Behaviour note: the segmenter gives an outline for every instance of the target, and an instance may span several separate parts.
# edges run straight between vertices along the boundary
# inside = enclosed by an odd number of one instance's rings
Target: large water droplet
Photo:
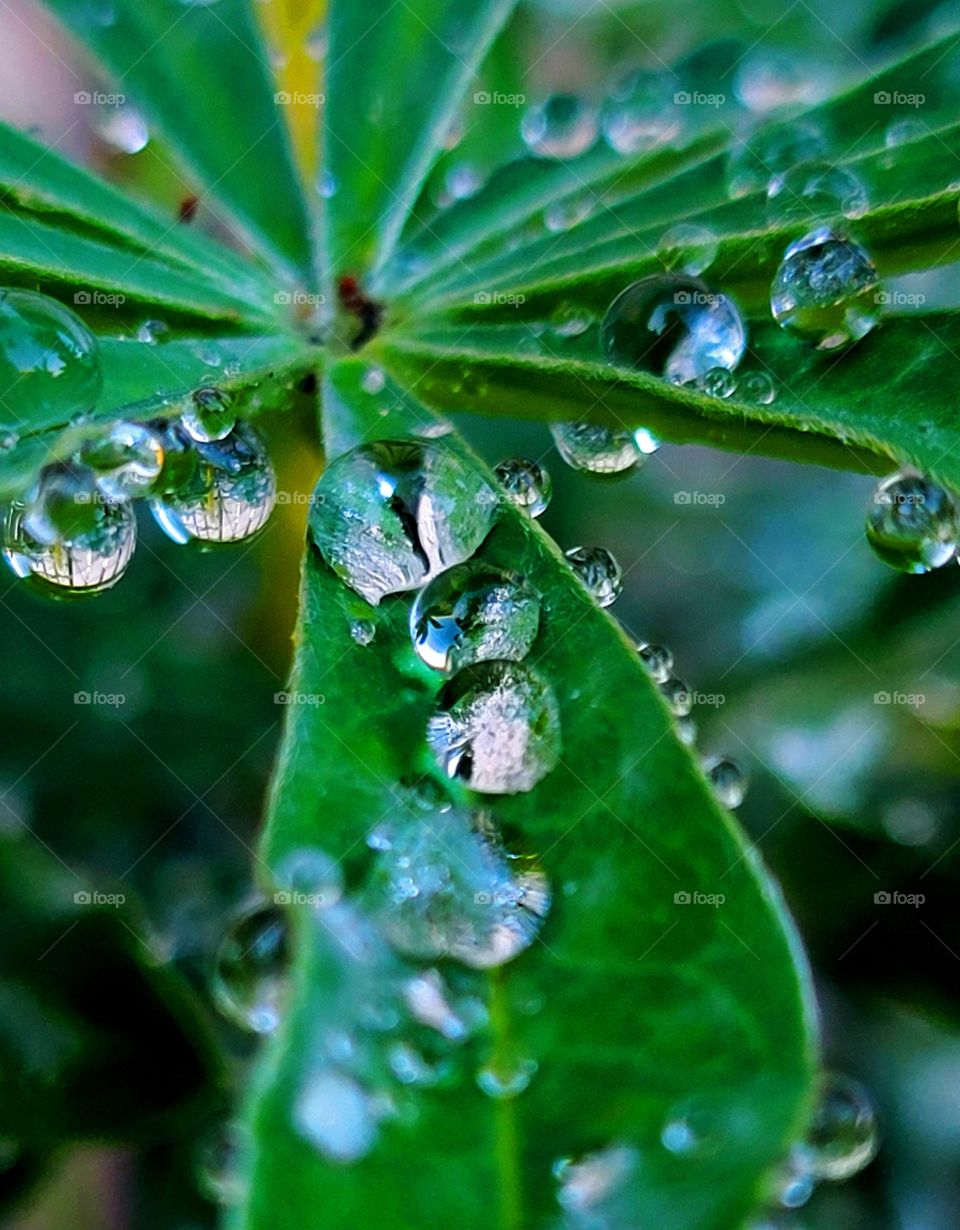
[[[574,95],[561,93],[552,95],[543,101],[530,107],[523,117],[521,130],[524,141],[531,152],[541,157],[569,159],[579,156],[594,144],[598,133],[598,119],[596,110],[582,99]]]
[[[471,789],[496,794],[529,791],[555,766],[559,755],[560,733],[557,706],[551,688],[522,664],[491,662],[471,666],[460,672],[440,693],[438,712],[429,720],[427,736],[439,764],[450,777],[460,777]]]
[[[274,906],[260,904],[239,915],[226,930],[216,955],[212,987],[214,1001],[222,1013],[240,1027],[261,1034],[272,1033],[279,1024],[286,987],[288,964],[288,939],[284,914]]]
[[[437,670],[452,672],[472,663],[495,659],[519,661],[529,652],[539,629],[540,599],[523,579],[471,564],[465,564],[441,574],[420,592],[411,610],[410,629],[414,648],[425,663]]]
[[[630,154],[650,149],[674,138],[680,130],[679,110],[674,104],[675,83],[672,75],[646,70],[638,70],[621,79],[612,91],[602,110],[601,123],[604,138],[613,149],[622,154]]]
[[[819,228],[788,246],[771,288],[771,312],[780,326],[820,349],[832,349],[851,344],[868,334],[881,319],[877,293],[878,275],[872,261],[861,247],[827,228]]]
[[[655,443],[649,435],[582,422],[550,423],[550,429],[558,452],[565,463],[575,469],[595,474],[609,475],[623,473],[642,464],[655,447],[641,447],[641,444]]]
[[[151,501],[151,510],[158,524],[173,541],[183,545],[192,542],[206,546],[238,542],[250,538],[264,527],[276,502],[276,480],[266,451],[256,431],[241,423],[225,440],[195,446],[198,461],[191,475],[161,497]]]
[[[746,333],[739,311],[728,297],[712,292],[706,284],[694,278],[672,274],[658,274],[639,280],[622,292],[607,311],[601,326],[601,343],[609,362],[646,371],[680,384],[696,381],[713,368],[735,369],[746,347]]]
[[[498,495],[484,479],[441,444],[418,441],[381,441],[358,448],[336,460],[321,478],[309,521],[313,540],[333,572],[374,605],[387,594],[418,588],[440,572],[471,557],[487,535],[494,518]]]
[[[566,558],[587,590],[601,607],[606,607],[612,604],[622,591],[622,571],[618,562],[605,547],[575,547],[564,553]]]
[[[179,420],[190,437],[201,444],[224,440],[234,429],[237,419],[232,397],[226,391],[213,386],[206,386],[193,391],[190,404]]]
[[[884,562],[901,571],[909,573],[923,573],[942,566],[952,558],[956,550],[960,528],[957,506],[952,496],[941,486],[920,476],[897,473],[885,479],[876,489],[866,522],[866,536],[871,547]]]
[[[869,1094],[862,1085],[842,1075],[827,1073],[821,1077],[818,1101],[803,1141],[797,1149],[804,1163],[815,1178],[833,1181],[846,1181],[867,1166],[876,1154],[878,1145],[876,1114]]]
[[[144,496],[153,486],[163,469],[164,449],[160,437],[147,426],[120,421],[115,423],[102,435],[89,439],[82,445],[79,456],[81,461],[93,470],[97,487],[107,499],[115,501]]]
[[[64,423],[77,413],[91,410],[96,404],[102,385],[102,371],[98,344],[95,337],[76,314],[59,302],[45,295],[23,290],[0,290],[0,386],[4,391],[0,414],[10,427],[18,428],[25,422],[57,417]]]
[[[552,481],[548,472],[537,462],[527,458],[512,458],[501,462],[496,468],[495,473],[509,501],[534,517],[540,516],[549,505],[552,495]]]

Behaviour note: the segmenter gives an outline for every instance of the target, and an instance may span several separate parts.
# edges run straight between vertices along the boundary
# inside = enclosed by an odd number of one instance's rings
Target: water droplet
[[[640,642],[637,647],[641,662],[654,680],[659,683],[664,683],[670,678],[674,663],[673,654],[669,649],[655,644]]]
[[[593,313],[572,302],[566,301],[560,303],[550,315],[550,329],[554,336],[563,340],[582,336],[594,324],[596,319]]]
[[[429,719],[427,739],[441,767],[451,777],[459,777],[471,789],[494,794],[528,791],[556,766],[560,741],[558,709],[551,688],[528,669],[516,663],[488,662],[465,668],[440,693],[438,712]]]
[[[540,600],[523,579],[477,565],[465,564],[439,575],[419,593],[411,611],[410,630],[414,647],[421,659],[431,668],[450,673],[470,664],[486,660],[522,660],[530,650],[539,629]]]
[[[500,1062],[488,1064],[477,1072],[476,1081],[481,1091],[493,1099],[504,1100],[514,1098],[526,1090],[539,1067],[535,1060],[527,1058],[506,1063]]]
[[[354,1079],[332,1068],[322,1068],[310,1074],[298,1096],[294,1109],[294,1124],[300,1135],[328,1159],[341,1164],[356,1162],[371,1150],[376,1140],[378,1128],[374,1102],[369,1093]]]
[[[726,808],[735,809],[741,805],[746,795],[747,782],[746,775],[740,765],[731,758],[723,756],[714,756],[705,760],[703,767],[719,802]]]
[[[594,144],[598,133],[598,117],[595,109],[576,95],[553,94],[543,101],[530,107],[524,115],[521,126],[523,139],[531,153],[541,157],[564,159],[572,159],[582,154]]]
[[[192,542],[207,546],[246,540],[261,530],[269,518],[276,500],[275,477],[263,444],[252,428],[240,423],[225,440],[205,445],[196,444],[197,464],[191,476],[178,486],[150,503],[152,513],[163,531],[175,542],[182,545]]]
[[[470,558],[485,538],[493,522],[497,493],[472,469],[441,444],[416,441],[379,441],[356,449],[333,462],[320,480],[309,520],[313,540],[330,567],[341,579],[375,606],[387,594],[419,588],[443,570]]]
[[[681,128],[678,109],[674,104],[675,85],[672,75],[639,69],[622,78],[613,89],[602,110],[601,125],[604,139],[617,153],[630,154],[651,149],[676,137]]]
[[[635,1150],[625,1145],[613,1145],[605,1149],[576,1159],[561,1159],[553,1166],[553,1174],[559,1185],[557,1199],[563,1208],[574,1213],[590,1212],[596,1210],[615,1197],[626,1184],[637,1167],[639,1159]]]
[[[601,607],[606,607],[612,604],[622,591],[622,571],[619,564],[611,553],[603,547],[575,547],[565,552],[565,556],[583,585]]]
[[[586,220],[598,199],[595,193],[588,191],[563,197],[547,206],[544,212],[544,222],[548,231],[555,233],[564,232]]]
[[[9,451],[15,447],[19,441],[19,435],[14,431],[0,431],[0,451],[5,452]]]
[[[675,731],[680,742],[684,745],[692,748],[696,743],[698,733],[696,724],[690,715],[675,718]]]
[[[140,325],[137,332],[137,341],[149,345],[154,345],[169,340],[170,328],[165,322],[158,320],[147,320]]]
[[[841,214],[848,218],[858,218],[866,212],[868,205],[866,189],[849,169],[826,162],[812,162],[792,168],[773,181],[768,192],[768,215],[775,221],[785,221],[801,217],[808,217],[815,221]]]
[[[646,371],[680,384],[696,381],[713,368],[735,369],[746,347],[746,333],[739,311],[727,296],[713,293],[705,283],[693,278],[672,274],[659,274],[645,278],[631,285],[618,296],[608,310],[601,325],[601,343],[608,360],[614,364]]]
[[[236,917],[226,931],[217,950],[212,985],[213,1000],[223,1015],[242,1028],[261,1034],[272,1033],[279,1025],[286,986],[289,954],[286,922],[282,911],[271,905],[259,904]]]
[[[361,619],[353,620],[350,627],[351,638],[360,646],[368,646],[373,643],[376,635],[376,626],[371,620]]]
[[[338,188],[338,183],[335,176],[328,170],[323,170],[320,175],[317,182],[317,190],[322,199],[331,199],[336,195]]]
[[[674,715],[678,717],[686,717],[692,711],[692,695],[687,685],[675,676],[671,676],[660,685],[661,692]]]
[[[97,109],[95,120],[95,127],[98,134],[104,142],[123,154],[132,155],[139,153],[148,145],[150,135],[145,119],[138,110],[127,104],[105,105]]]
[[[97,340],[75,313],[54,299],[31,291],[0,289],[0,386],[4,391],[1,413],[16,430],[24,422],[36,423],[40,417],[66,421],[78,412],[88,411],[95,406],[102,387],[102,368]]]
[[[371,395],[376,395],[383,391],[386,383],[386,377],[382,368],[375,366],[367,368],[361,380],[361,386],[364,392]]]
[[[894,148],[926,137],[931,130],[924,122],[917,119],[908,118],[895,121],[889,125],[885,132],[884,143],[887,148]]]
[[[661,1142],[668,1151],[679,1157],[702,1157],[714,1154],[721,1148],[724,1135],[720,1116],[704,1099],[690,1098],[672,1109],[661,1132]]]
[[[552,481],[548,472],[535,461],[527,458],[512,458],[501,462],[496,468],[495,473],[509,501],[517,507],[527,511],[531,517],[538,517],[548,508],[552,495]]]
[[[200,443],[210,443],[223,440],[231,433],[236,425],[237,419],[232,397],[225,391],[212,386],[206,386],[193,391],[190,406],[184,412],[180,420],[181,424],[191,438]]]
[[[957,506],[952,496],[938,484],[916,475],[896,473],[882,481],[876,489],[866,522],[867,541],[881,560],[898,570],[910,573],[923,573],[945,565],[954,555],[960,533]]]
[[[275,896],[276,905],[307,905],[317,909],[328,909],[341,899],[343,891],[343,876],[338,863],[322,849],[308,847],[295,850],[284,856],[275,870],[274,878],[281,891]]]
[[[460,201],[468,199],[478,193],[483,186],[484,180],[478,168],[467,163],[459,163],[449,168],[444,177],[444,203],[448,205]]]
[[[463,1040],[470,1031],[462,1018],[450,1005],[443,980],[437,970],[429,969],[408,980],[403,987],[403,996],[409,1011],[414,1020],[436,1031],[449,1041],[456,1042]]]
[[[197,1172],[200,1188],[207,1197],[216,1203],[228,1206],[240,1204],[249,1192],[248,1169],[250,1142],[247,1131],[239,1123],[228,1123],[219,1126],[202,1141],[197,1154]]]
[[[817,1105],[803,1141],[797,1149],[804,1165],[815,1178],[831,1181],[845,1181],[866,1167],[875,1157],[878,1146],[878,1134],[875,1109],[867,1090],[857,1082],[838,1074],[826,1073],[821,1078]]]
[[[737,388],[737,379],[727,368],[713,368],[706,372],[699,382],[700,386],[707,395],[720,399],[726,399],[732,397]]]
[[[715,261],[718,250],[718,241],[714,233],[702,227],[690,224],[678,224],[667,230],[658,243],[658,254],[666,267],[671,271],[695,277],[703,273]]]
[[[858,245],[827,228],[819,228],[788,246],[771,288],[771,312],[780,326],[820,349],[832,349],[855,342],[871,331],[881,318],[877,298],[878,274],[867,253]]]
[[[122,421],[113,424],[104,434],[85,441],[79,452],[80,461],[92,469],[98,489],[109,500],[119,502],[124,499],[141,497],[150,490],[161,473],[164,459],[163,445],[158,435],[147,426]]]
[[[776,398],[776,388],[772,378],[768,373],[761,371],[753,371],[738,378],[737,391],[740,400],[756,404],[765,405],[772,404]]]
[[[761,191],[775,192],[784,175],[799,164],[824,157],[827,153],[827,144],[822,134],[809,124],[798,123],[762,128],[734,148],[728,158],[727,175],[728,193],[735,198]]]
[[[642,464],[646,458],[646,451],[641,449],[634,433],[624,429],[616,429],[584,422],[550,423],[550,429],[558,452],[565,463],[574,469],[595,474],[608,475],[624,473]]]

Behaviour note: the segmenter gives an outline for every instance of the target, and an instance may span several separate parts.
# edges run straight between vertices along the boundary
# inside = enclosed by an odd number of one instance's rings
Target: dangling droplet
[[[386,375],[382,368],[375,366],[367,368],[361,380],[361,386],[363,391],[371,395],[376,395],[383,391],[386,383]]]
[[[697,279],[675,274],[659,274],[647,277],[631,285],[616,298],[608,310],[601,325],[601,343],[608,360],[615,365],[639,369],[665,378],[673,383],[684,384],[697,380],[714,368],[735,369],[746,347],[746,333],[739,311],[728,297],[712,292],[707,285]]]
[[[176,487],[150,503],[152,513],[160,527],[174,542],[183,545],[193,542],[205,546],[237,542],[251,538],[265,526],[276,502],[276,481],[267,453],[257,433],[246,424],[240,424],[222,441],[195,445],[197,463],[192,475]]]
[[[606,607],[612,604],[622,591],[622,571],[619,564],[611,553],[603,547],[574,547],[564,553],[566,558],[586,589],[601,607]]]
[[[320,480],[309,519],[312,538],[329,566],[347,584],[375,606],[387,594],[419,588],[445,569],[469,559],[481,544],[493,523],[498,493],[442,443],[418,441],[380,441],[357,448],[333,462]]]
[[[692,709],[692,695],[687,685],[675,676],[671,676],[660,685],[661,692],[674,715],[681,718],[689,715]]]
[[[558,452],[565,463],[574,469],[596,474],[609,475],[624,473],[642,464],[653,448],[641,448],[637,433],[583,422],[550,423],[550,429]],[[644,442],[652,437],[643,436]]]
[[[595,109],[579,97],[568,94],[553,94],[543,101],[530,107],[524,115],[521,126],[523,139],[531,153],[541,157],[563,159],[572,159],[582,154],[595,143],[598,132],[598,117]]]
[[[780,326],[820,349],[833,349],[850,344],[862,338],[874,328],[880,319],[877,271],[866,252],[858,245],[827,228],[819,228],[788,246],[771,288],[771,312]]]
[[[645,642],[640,642],[637,647],[641,662],[654,680],[659,683],[665,683],[670,677],[673,669],[674,661],[672,652],[665,647]]]
[[[419,593],[411,611],[410,628],[414,648],[423,661],[432,668],[449,673],[476,662],[493,659],[519,661],[527,655],[537,635],[540,616],[540,599],[523,579],[469,563],[451,569],[437,577]]]
[[[45,295],[26,290],[0,289],[0,386],[4,390],[0,413],[0,422],[18,431],[25,422],[35,423],[46,419],[53,425],[65,422],[78,413],[93,409],[100,395],[103,379],[98,341],[80,318],[63,304]]]
[[[495,473],[510,503],[528,512],[531,517],[538,517],[548,508],[552,495],[552,481],[548,472],[537,462],[527,458],[512,458],[501,462],[496,468]]]
[[[274,906],[260,904],[238,916],[227,929],[217,951],[212,986],[214,1002],[224,1015],[242,1028],[261,1034],[272,1033],[279,1025],[286,986],[289,958],[286,922],[283,912]]]
[[[137,341],[149,345],[154,345],[167,340],[170,334],[170,327],[166,322],[152,319],[141,323],[137,331]]]
[[[604,139],[617,153],[630,154],[651,149],[672,139],[679,133],[681,127],[678,108],[674,104],[675,86],[671,74],[639,69],[622,78],[613,89],[602,110],[601,123]]]
[[[142,497],[150,491],[160,474],[163,466],[164,450],[160,437],[147,426],[120,421],[111,425],[104,434],[85,441],[79,452],[80,461],[92,469],[98,489],[109,500],[118,501]]]
[[[231,433],[236,425],[237,419],[232,397],[226,391],[213,386],[205,386],[194,391],[190,404],[179,421],[190,437],[200,443],[210,443],[223,440]]]
[[[694,277],[699,276],[714,263],[719,249],[717,237],[713,232],[697,225],[680,223],[667,230],[658,243],[658,253],[668,270]]]
[[[741,805],[746,795],[747,781],[745,773],[739,764],[731,758],[723,756],[713,756],[704,761],[703,767],[719,802],[728,809],[735,809]]]
[[[897,473],[882,481],[875,492],[866,523],[866,534],[869,544],[881,560],[900,571],[917,574],[943,566],[955,555],[960,529],[957,506],[952,496],[940,485],[919,476]]]
[[[826,1073],[821,1077],[818,1101],[811,1121],[798,1151],[803,1162],[815,1179],[845,1181],[866,1167],[876,1155],[878,1144],[876,1115],[870,1095],[862,1085],[842,1075]]]
[[[562,197],[548,205],[544,212],[544,220],[547,230],[555,233],[567,231],[587,219],[597,202],[597,195],[589,191]]]
[[[527,668],[518,663],[488,662],[465,668],[448,683],[440,694],[438,711],[428,721],[427,740],[442,769],[452,778],[459,777],[470,789],[496,794],[530,791],[557,763],[560,745],[559,715],[552,689]]]

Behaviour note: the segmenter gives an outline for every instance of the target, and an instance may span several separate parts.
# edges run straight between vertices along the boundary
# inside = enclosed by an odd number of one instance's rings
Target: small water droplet
[[[636,1150],[624,1145],[612,1145],[607,1148],[577,1159],[563,1158],[553,1165],[553,1174],[559,1185],[557,1200],[563,1208],[573,1213],[595,1212],[615,1197],[627,1183],[637,1167],[639,1159]]]
[[[703,767],[719,802],[728,809],[735,809],[741,805],[746,795],[747,781],[745,772],[734,759],[724,756],[713,756],[704,761]]]
[[[321,849],[306,847],[292,851],[283,857],[275,870],[274,879],[280,890],[275,898],[275,903],[281,905],[306,905],[316,909],[328,909],[341,899],[343,891],[343,877],[340,867],[334,859]]]
[[[859,1083],[839,1074],[825,1073],[821,1078],[818,1099],[813,1116],[798,1150],[804,1164],[814,1178],[837,1182],[847,1180],[865,1168],[875,1157],[878,1146],[878,1133],[875,1110],[868,1091]]]
[[[563,301],[551,313],[549,324],[552,334],[559,339],[564,340],[582,336],[595,324],[596,318],[593,313],[570,301]]]
[[[659,683],[665,683],[670,677],[673,669],[674,661],[672,652],[665,647],[645,642],[640,642],[637,647],[641,662],[654,680]]]
[[[529,108],[522,119],[521,130],[524,141],[531,153],[544,158],[571,159],[582,154],[595,143],[598,133],[598,117],[595,109],[576,95],[558,93]]]
[[[375,366],[367,368],[361,380],[361,386],[364,392],[371,395],[376,395],[383,391],[386,383],[386,377],[382,368]]]
[[[877,272],[866,252],[858,245],[827,228],[819,228],[788,246],[771,288],[771,310],[774,318],[781,327],[821,349],[832,349],[850,344],[862,338],[874,328],[880,319]]]
[[[612,604],[622,591],[622,571],[619,564],[611,553],[604,547],[575,547],[565,552],[565,556],[585,588],[601,607],[606,607]]]
[[[537,1071],[538,1065],[534,1059],[525,1058],[508,1062],[489,1063],[477,1072],[476,1081],[480,1090],[488,1096],[500,1100],[507,1100],[518,1096],[526,1090]]]
[[[569,230],[589,217],[598,198],[594,192],[587,191],[563,197],[547,206],[544,212],[544,222],[548,231],[558,233]]]
[[[737,378],[727,368],[713,368],[706,372],[699,382],[700,386],[707,395],[720,399],[727,399],[733,396],[737,388]]]
[[[960,529],[957,506],[952,496],[938,484],[916,475],[897,473],[883,480],[876,489],[866,522],[867,541],[881,560],[900,571],[911,573],[924,573],[943,566],[955,555]]]
[[[463,1019],[450,1005],[443,980],[437,970],[429,969],[407,980],[403,987],[403,995],[407,1006],[414,1020],[436,1031],[449,1041],[456,1042],[462,1041],[468,1034],[469,1030]]]
[[[895,121],[889,125],[884,134],[884,144],[889,149],[894,149],[899,146],[921,139],[929,134],[930,129],[922,120],[907,118]]]
[[[226,1206],[239,1205],[246,1197],[249,1191],[248,1168],[250,1144],[249,1135],[241,1124],[232,1122],[220,1125],[202,1141],[197,1152],[197,1175],[200,1188],[207,1197],[216,1203]]]
[[[294,1109],[294,1123],[298,1133],[328,1159],[336,1163],[347,1164],[358,1161],[372,1149],[378,1134],[377,1115],[373,1098],[357,1081],[333,1068],[320,1068],[308,1076],[297,1098]]]
[[[335,196],[338,190],[338,182],[335,176],[328,170],[323,170],[320,175],[317,182],[317,189],[321,198],[329,200]]]
[[[144,496],[153,486],[162,471],[165,451],[160,437],[147,426],[120,421],[113,424],[101,435],[85,441],[79,452],[79,461],[93,470],[97,487],[108,500],[118,501]]]
[[[689,747],[693,747],[696,743],[698,733],[697,726],[691,716],[688,715],[675,718],[675,730],[678,738],[682,744]]]
[[[198,443],[210,443],[223,440],[233,431],[237,421],[233,400],[229,393],[213,386],[205,386],[193,391],[190,404],[179,420],[189,436]]]
[[[719,247],[716,235],[706,228],[691,224],[678,224],[667,230],[658,243],[658,254],[668,270],[695,277],[703,273],[715,261]]]
[[[158,320],[146,320],[138,328],[137,335],[137,341],[149,345],[154,345],[169,340],[170,328],[165,322]]]
[[[368,646],[373,643],[376,635],[376,626],[371,620],[363,619],[352,620],[350,627],[351,638],[360,646]]]
[[[286,986],[289,956],[286,922],[283,912],[272,905],[259,904],[237,916],[227,929],[217,950],[212,985],[213,999],[219,1010],[229,1019],[242,1028],[260,1034],[272,1033],[279,1025]]]
[[[704,1100],[695,1097],[686,1100],[672,1108],[661,1132],[661,1142],[668,1151],[679,1157],[702,1157],[715,1154],[722,1146],[724,1135],[721,1118]]]
[[[102,369],[98,342],[80,318],[63,304],[45,295],[25,290],[0,289],[0,386],[4,391],[0,413],[13,421],[7,424],[17,429],[22,422],[36,422],[40,416],[64,422],[76,413],[92,410],[98,400],[102,386]]]
[[[692,695],[688,686],[675,676],[671,676],[660,685],[661,692],[674,715],[678,717],[686,717],[692,711]]]
[[[859,218],[867,211],[868,201],[866,189],[851,171],[843,167],[821,161],[804,164],[790,169],[773,181],[768,192],[768,216],[774,221],[787,221],[800,217],[807,217],[814,221],[822,221],[838,214],[851,218]]]
[[[507,498],[511,503],[529,513],[533,517],[538,517],[548,508],[552,495],[552,481],[547,470],[534,460],[520,457],[505,460],[497,466],[495,472]]]
[[[615,85],[602,109],[601,124],[604,139],[618,153],[631,154],[650,149],[671,140],[679,134],[681,127],[679,110],[674,104],[675,84],[671,74],[638,69],[624,77]]]
[[[124,103],[117,105],[104,105],[98,108],[94,120],[94,125],[99,136],[105,143],[121,153],[131,155],[139,153],[148,145],[150,137],[148,126],[142,114],[134,107]]]
[[[796,123],[762,128],[734,147],[728,159],[727,182],[730,196],[736,198],[760,191],[774,192],[788,171],[800,164],[824,157],[827,153],[827,143],[822,134],[810,124]]]
[[[765,405],[772,404],[776,398],[776,389],[773,379],[768,373],[761,371],[753,371],[739,377],[737,385],[737,393],[740,400],[756,404]]]

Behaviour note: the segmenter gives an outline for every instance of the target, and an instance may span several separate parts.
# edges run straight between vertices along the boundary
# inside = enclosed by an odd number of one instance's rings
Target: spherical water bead
[[[181,417],[180,423],[192,439],[200,443],[210,443],[223,440],[231,433],[236,425],[237,418],[231,395],[224,390],[211,386],[205,386],[194,391],[190,404]]]
[[[104,496],[114,501],[141,497],[148,493],[161,473],[164,460],[164,445],[156,432],[144,425],[121,421],[113,424],[103,435],[87,440],[81,447],[79,455],[81,461],[93,471],[97,487]]]
[[[283,912],[274,906],[260,904],[237,917],[226,930],[216,954],[212,985],[213,1000],[223,1015],[241,1027],[259,1034],[272,1033],[279,1024],[286,989],[289,959],[287,927]]]
[[[761,371],[754,371],[739,377],[737,385],[737,393],[739,400],[761,405],[768,405],[773,403],[776,398],[776,387],[772,378],[768,373]]]
[[[741,805],[746,795],[747,783],[746,774],[739,764],[731,758],[723,756],[713,756],[704,761],[703,769],[719,802],[728,809],[735,809]]]
[[[546,469],[533,460],[520,457],[505,460],[496,467],[495,473],[508,499],[513,505],[526,511],[532,517],[539,517],[548,508],[552,495],[552,481]]]
[[[714,368],[706,372],[699,382],[700,386],[707,395],[720,399],[727,399],[733,396],[737,389],[737,380],[733,373],[725,368]]]
[[[683,745],[689,747],[695,746],[697,740],[698,732],[697,725],[691,716],[685,715],[686,716],[676,717],[674,724],[676,736]]]
[[[508,1100],[518,1096],[526,1090],[537,1071],[539,1066],[535,1060],[527,1058],[512,1061],[508,1063],[498,1062],[488,1064],[477,1072],[476,1081],[478,1088],[489,1097],[499,1100]]]
[[[646,371],[675,383],[684,384],[697,380],[714,368],[735,369],[746,347],[746,332],[739,311],[728,297],[714,293],[700,280],[676,274],[659,274],[647,277],[631,285],[616,298],[601,323],[601,345],[610,363]]]
[[[486,660],[522,660],[530,650],[539,629],[540,599],[523,579],[473,564],[463,564],[439,575],[418,594],[410,614],[410,632],[414,647],[421,660],[434,669],[450,673],[470,664]]]
[[[102,515],[101,508],[104,502],[97,492],[93,472],[84,466],[57,463],[44,468],[39,477],[24,499],[21,519],[25,531],[35,542],[47,545],[65,541],[95,529]]]
[[[361,386],[363,391],[371,395],[376,395],[384,390],[386,383],[386,376],[384,370],[377,366],[372,366],[366,369],[361,380]]]
[[[727,181],[729,196],[736,198],[760,191],[773,192],[787,172],[802,163],[824,157],[827,152],[827,143],[822,133],[811,125],[798,123],[762,128],[733,149],[728,159]]]
[[[428,722],[427,740],[438,762],[449,777],[461,779],[471,789],[493,794],[508,794],[529,791],[556,766],[560,747],[560,729],[558,708],[551,688],[520,663],[488,662],[464,668],[440,693],[438,709]]]
[[[803,1140],[798,1147],[798,1154],[815,1179],[845,1181],[866,1167],[875,1157],[879,1144],[875,1109],[869,1094],[862,1085],[842,1075],[826,1073],[822,1076],[816,1108]]]
[[[901,571],[918,575],[943,566],[954,556],[960,533],[960,515],[954,498],[941,486],[920,476],[897,473],[882,481],[875,492],[866,522],[867,541],[882,561]]]
[[[853,173],[843,167],[824,162],[812,162],[789,169],[781,176],[773,180],[768,190],[767,211],[772,220],[783,221],[804,217],[819,220],[840,214],[848,218],[858,218],[866,212],[868,201],[866,190]]]
[[[565,463],[573,469],[600,475],[611,475],[624,473],[642,464],[650,450],[641,448],[635,433],[624,429],[616,429],[584,422],[550,423],[550,429],[558,452]]]
[[[596,110],[581,98],[570,94],[558,93],[529,108],[522,119],[521,128],[522,137],[530,152],[541,158],[572,159],[582,154],[595,143],[598,132],[598,119]]]
[[[675,84],[671,74],[639,69],[622,78],[613,89],[601,111],[601,126],[604,139],[617,153],[630,154],[654,148],[676,137],[681,127],[678,109],[674,105]]]
[[[655,682],[664,683],[670,678],[673,669],[674,661],[672,652],[665,647],[645,642],[640,642],[637,647],[642,664]]]
[[[365,1089],[351,1077],[333,1068],[319,1068],[307,1077],[294,1105],[293,1120],[298,1134],[328,1159],[336,1163],[347,1164],[360,1160],[374,1147],[378,1132],[378,1119],[375,1101]]]
[[[585,220],[591,213],[598,199],[596,195],[590,191],[563,197],[547,206],[544,212],[544,222],[548,230],[555,233],[567,231]]]
[[[676,676],[671,676],[660,685],[661,692],[675,716],[681,718],[688,716],[692,709],[692,695],[688,686]]]
[[[606,607],[612,604],[622,591],[622,570],[614,556],[603,547],[575,547],[565,552],[565,557],[586,589],[601,607]]]
[[[332,462],[320,480],[310,515],[311,538],[330,567],[348,585],[375,606],[387,594],[419,588],[440,572],[471,557],[492,527],[498,494],[477,472],[439,442],[407,441],[380,441],[360,447]]]
[[[141,323],[137,331],[136,340],[141,343],[149,345],[156,345],[169,339],[171,332],[169,325],[163,321],[151,319]]]
[[[678,224],[667,230],[659,241],[657,251],[667,269],[691,276],[698,276],[713,264],[719,249],[718,240],[714,233],[705,228],[691,224]]]
[[[780,326],[820,349],[833,349],[853,343],[871,331],[881,318],[877,297],[878,275],[875,267],[865,251],[858,245],[827,228],[820,228],[789,245],[771,287],[771,311]]]
[[[620,1194],[637,1168],[640,1160],[636,1150],[624,1145],[613,1145],[605,1149],[576,1159],[562,1159],[553,1165],[553,1174],[559,1185],[557,1200],[568,1212],[593,1214],[599,1212]],[[604,1218],[603,1226],[611,1224]]]
[[[250,538],[264,527],[272,512],[276,499],[276,483],[274,473],[262,441],[251,427],[241,424],[224,440],[204,445],[197,444],[198,461],[193,474],[175,489],[150,502],[151,512],[161,528],[174,542],[183,545],[193,542],[202,546],[239,542]]]
[[[593,313],[572,302],[566,301],[560,303],[551,314],[549,322],[550,333],[556,338],[562,341],[582,336],[595,324],[596,318]]]
[[[0,291],[0,389],[4,390],[0,410],[0,423],[17,430],[26,422],[37,424],[64,422],[79,412],[89,411],[95,406],[102,388],[102,368],[97,340],[79,317],[57,300],[31,291],[4,289]]]
[[[376,635],[376,626],[372,621],[368,620],[359,619],[352,621],[350,628],[350,633],[352,638],[358,645],[366,647],[373,643]]]

